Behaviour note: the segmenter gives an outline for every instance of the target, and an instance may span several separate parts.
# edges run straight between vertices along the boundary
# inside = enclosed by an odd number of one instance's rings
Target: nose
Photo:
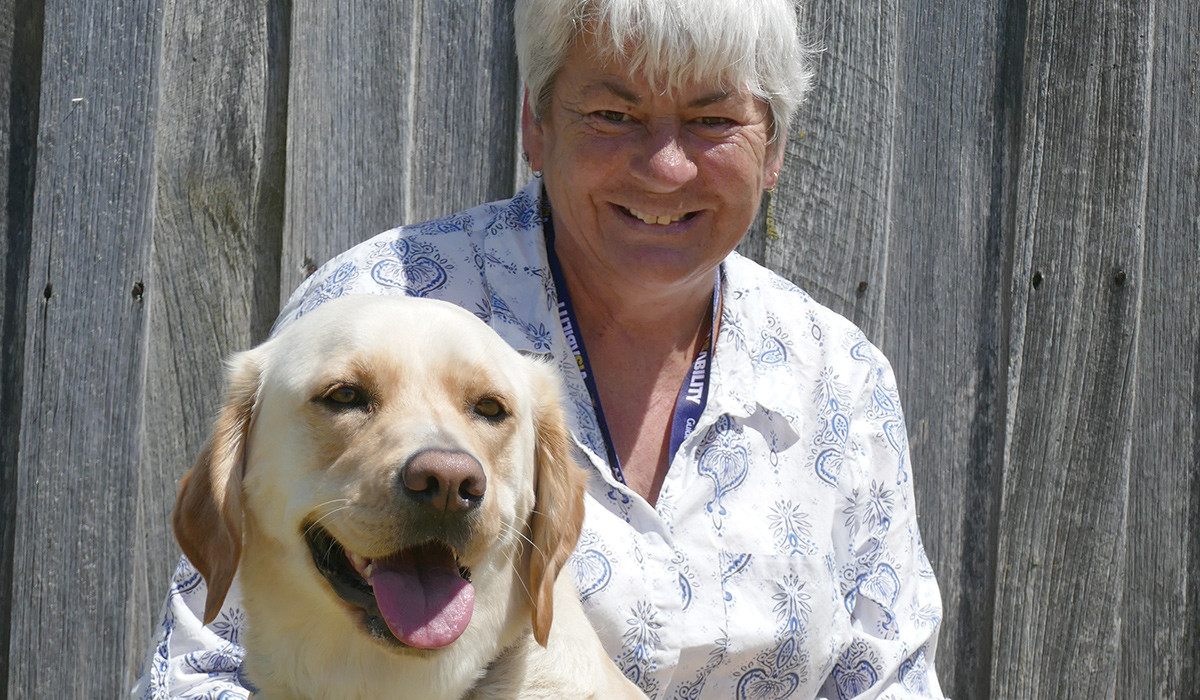
[[[462,514],[475,509],[482,502],[486,489],[486,477],[480,464],[475,458],[465,452],[436,450],[421,451],[409,459],[400,472],[400,489],[411,499],[438,513]]]
[[[697,173],[697,164],[683,144],[683,135],[680,123],[656,123],[650,125],[645,138],[645,153],[641,167],[635,167],[646,187],[652,191],[665,192],[674,191],[696,177]]]

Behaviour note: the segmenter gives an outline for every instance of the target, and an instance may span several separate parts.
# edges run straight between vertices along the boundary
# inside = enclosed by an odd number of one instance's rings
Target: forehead
[[[311,391],[313,383],[341,378],[346,380],[367,377],[386,384],[452,381],[463,383],[513,383],[520,357],[485,325],[461,314],[446,314],[442,309],[408,306],[399,308],[371,309],[367,314],[350,307],[347,313],[324,315],[309,322],[298,321],[277,339],[269,360],[270,373],[303,391]]]
[[[599,98],[614,97],[633,104],[665,101],[681,107],[704,107],[712,104],[753,102],[757,100],[748,91],[733,86],[721,76],[693,76],[667,81],[656,76],[647,76],[642,67],[634,65],[632,60],[611,51],[600,49],[585,35],[573,46],[555,80],[555,91],[567,98]]]

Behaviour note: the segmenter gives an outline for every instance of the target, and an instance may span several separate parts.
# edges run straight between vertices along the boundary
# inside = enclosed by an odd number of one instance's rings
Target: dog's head
[[[561,389],[553,367],[519,355],[469,312],[441,302],[388,297],[350,297],[325,304],[259,347],[231,358],[226,401],[207,445],[182,484],[174,515],[176,539],[208,583],[205,620],[211,622],[221,606],[246,545],[274,552],[294,568],[307,567],[305,585],[322,586],[372,637],[397,646],[432,649],[449,645],[464,631],[471,617],[476,587],[515,576],[528,594],[535,638],[544,646],[551,626],[553,581],[575,545],[582,524],[584,475],[570,458],[570,442],[559,404]]]

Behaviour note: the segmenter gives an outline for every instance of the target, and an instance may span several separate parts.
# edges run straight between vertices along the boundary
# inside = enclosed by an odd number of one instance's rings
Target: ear
[[[522,112],[522,149],[528,154],[530,167],[534,170],[543,170],[543,157],[544,137],[542,120],[535,116],[530,100],[529,88],[525,88]]]
[[[553,590],[555,579],[574,549],[581,532],[584,515],[583,497],[587,475],[572,459],[572,443],[560,405],[561,390],[556,373],[549,365],[543,365],[540,369],[544,369],[539,388],[540,410],[537,416],[536,483],[536,503],[531,519],[532,550],[527,558],[528,570],[525,578],[532,602],[532,619],[534,636],[539,645],[546,646],[553,616]]]
[[[768,145],[764,165],[764,189],[770,189],[778,183],[779,175],[783,167],[787,140],[787,126],[777,126],[774,137]]]
[[[228,365],[226,398],[209,439],[191,470],[183,478],[173,517],[175,536],[183,552],[202,575],[207,585],[207,595],[203,622],[207,624],[215,618],[229,589],[240,558],[242,539],[242,479],[244,471],[246,445],[260,382],[260,369],[257,357],[252,351],[235,356]]]

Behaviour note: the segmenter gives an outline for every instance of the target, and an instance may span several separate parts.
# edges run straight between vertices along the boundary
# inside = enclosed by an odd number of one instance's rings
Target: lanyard
[[[609,432],[594,377],[554,246],[554,232],[548,209],[543,207],[543,223],[548,261],[558,298],[558,314],[561,325],[583,380],[589,392],[604,441],[608,459],[614,478],[622,484],[627,484]],[[720,300],[720,274],[718,270],[714,283],[712,321],[709,326],[708,337],[694,359],[686,379],[683,383],[673,413],[668,461],[672,461],[681,444],[694,429],[707,403],[711,369],[712,335]]]

